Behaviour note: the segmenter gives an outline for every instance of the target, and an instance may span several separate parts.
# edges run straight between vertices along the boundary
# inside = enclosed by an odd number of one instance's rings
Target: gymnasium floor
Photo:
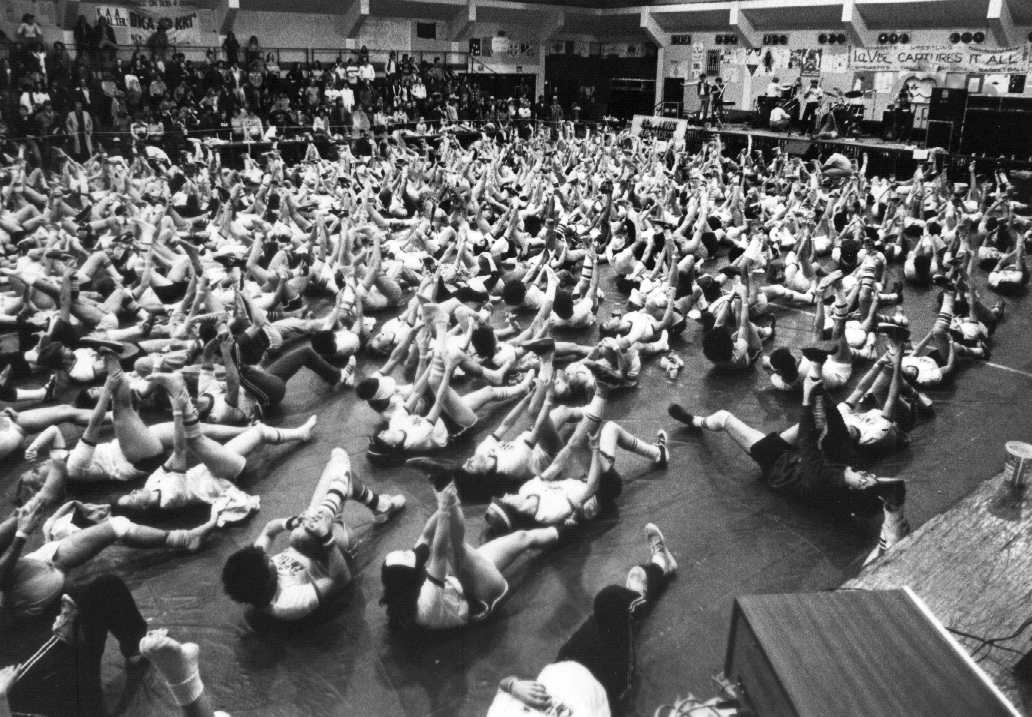
[[[431,635],[432,642],[415,646],[396,645],[387,633],[380,597],[379,564],[389,550],[411,546],[434,507],[433,492],[421,475],[410,469],[370,469],[363,453],[376,416],[350,392],[334,394],[310,374],[293,379],[281,423],[298,426],[312,412],[319,414],[316,441],[292,453],[267,448],[268,468],[244,488],[261,496],[262,510],[252,521],[220,532],[199,555],[185,557],[117,548],[107,551],[89,570],[112,569],[125,577],[152,627],[167,627],[176,639],[200,643],[202,675],[215,706],[236,717],[406,715],[483,716],[502,676],[535,676],[586,615],[596,590],[611,582],[622,582],[630,565],[647,555],[641,528],[650,520],[662,527],[681,569],[643,625],[637,641],[637,687],[622,714],[651,716],[656,707],[688,692],[711,697],[711,675],[721,671],[733,599],[739,594],[822,590],[836,586],[855,574],[877,539],[877,526],[835,522],[771,494],[759,483],[756,466],[726,436],[690,436],[666,416],[666,404],[674,399],[701,413],[726,408],[758,427],[774,431],[795,421],[797,400],[771,389],[762,369],[745,376],[717,376],[700,353],[697,325],[690,323],[678,347],[687,368],[671,383],[653,359],[643,371],[640,388],[614,399],[607,416],[647,440],[665,426],[672,440],[671,465],[666,471],[653,470],[645,460],[620,454],[617,464],[626,480],[618,514],[591,526],[583,540],[519,564],[510,579],[514,593],[490,622],[460,632]],[[364,508],[349,505],[346,518],[361,539],[354,584],[330,618],[302,626],[256,626],[221,592],[220,570],[228,554],[254,540],[266,521],[301,510],[333,446],[347,449],[360,476],[381,491],[406,494],[408,509],[387,525],[373,531]],[[949,506],[1002,467],[1005,440],[1032,440],[1032,324],[1028,298],[1009,302],[1007,318],[997,332],[992,363],[964,368],[953,390],[935,391],[936,415],[914,429],[910,450],[880,465],[879,472],[909,478],[908,516],[915,527]],[[178,714],[153,671],[127,679],[113,645],[104,666],[113,711],[134,717],[161,717]],[[810,316],[797,309],[779,310],[777,345],[798,345],[808,339]],[[908,289],[906,307],[915,334],[922,337],[934,318],[933,292]],[[0,665],[26,656],[40,644],[5,624],[0,641]],[[2,466],[2,508],[9,509],[14,479],[26,465],[21,461]],[[476,541],[483,529],[483,505],[466,505],[470,537]],[[609,297],[618,297],[607,268],[603,287]],[[501,411],[481,423],[480,437],[501,418]],[[176,526],[201,519],[196,514],[176,520]],[[360,360],[362,376],[374,367]]]

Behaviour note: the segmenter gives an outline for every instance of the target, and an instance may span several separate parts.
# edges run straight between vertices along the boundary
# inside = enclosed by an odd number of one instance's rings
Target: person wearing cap
[[[294,622],[310,616],[323,605],[336,598],[351,580],[351,573],[346,558],[352,546],[343,518],[343,509],[348,499],[360,502],[372,512],[375,524],[383,524],[405,507],[405,496],[378,494],[353,476],[349,455],[339,447],[332,450],[307,508],[296,516],[269,521],[253,544],[231,554],[223,567],[222,582],[226,594],[235,601],[249,606],[259,613],[280,620]],[[272,555],[271,549],[277,537],[287,533],[290,545],[281,551]]]

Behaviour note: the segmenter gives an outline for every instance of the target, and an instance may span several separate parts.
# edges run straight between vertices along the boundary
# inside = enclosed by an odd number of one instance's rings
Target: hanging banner
[[[157,29],[160,22],[166,25],[170,45],[197,45],[200,39],[198,13],[196,9],[169,7],[130,8],[125,7],[98,5],[96,9],[97,17],[105,17],[114,29],[117,44],[142,45]]]
[[[674,142],[675,146],[683,144],[688,124],[687,120],[669,119],[660,117],[640,115],[635,115],[632,120],[631,131],[631,136],[639,136],[643,138],[652,138],[664,142]]]
[[[881,72],[916,71],[931,72],[989,72],[999,74],[1026,73],[1029,68],[1029,55],[1028,46],[992,50],[960,45],[947,47],[929,46],[873,47],[849,47],[849,65],[851,69]]]

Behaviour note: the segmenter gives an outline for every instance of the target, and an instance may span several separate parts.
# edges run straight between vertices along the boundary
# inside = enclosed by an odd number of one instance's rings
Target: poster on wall
[[[700,42],[696,42],[692,47],[691,72],[689,79],[694,79],[702,74],[705,57],[704,45]]]
[[[165,23],[170,45],[189,45],[198,44],[200,37],[200,26],[197,10],[172,7],[150,8],[131,8],[116,6],[97,5],[96,10],[96,18],[105,17],[113,28],[117,44],[136,45],[145,44],[147,40],[157,29],[159,23]]]
[[[791,51],[791,55],[789,63],[789,69],[798,69],[803,77],[820,75],[821,66],[821,60],[823,52],[821,49],[798,49]]]
[[[940,71],[963,72],[1018,73],[1029,71],[1029,46],[993,50],[961,46],[946,47],[924,46],[898,47],[849,47],[849,67],[854,70],[863,70],[897,72],[906,70],[931,72]]]
[[[895,72],[876,72],[874,75],[874,91],[879,94],[886,94],[891,92],[895,78]]]

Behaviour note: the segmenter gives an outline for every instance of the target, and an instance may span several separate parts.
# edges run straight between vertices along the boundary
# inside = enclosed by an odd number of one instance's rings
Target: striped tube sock
[[[381,511],[382,509],[380,505],[381,501],[381,496],[367,486],[363,486],[360,492],[354,496],[356,500],[362,503],[371,510],[376,511]]]

